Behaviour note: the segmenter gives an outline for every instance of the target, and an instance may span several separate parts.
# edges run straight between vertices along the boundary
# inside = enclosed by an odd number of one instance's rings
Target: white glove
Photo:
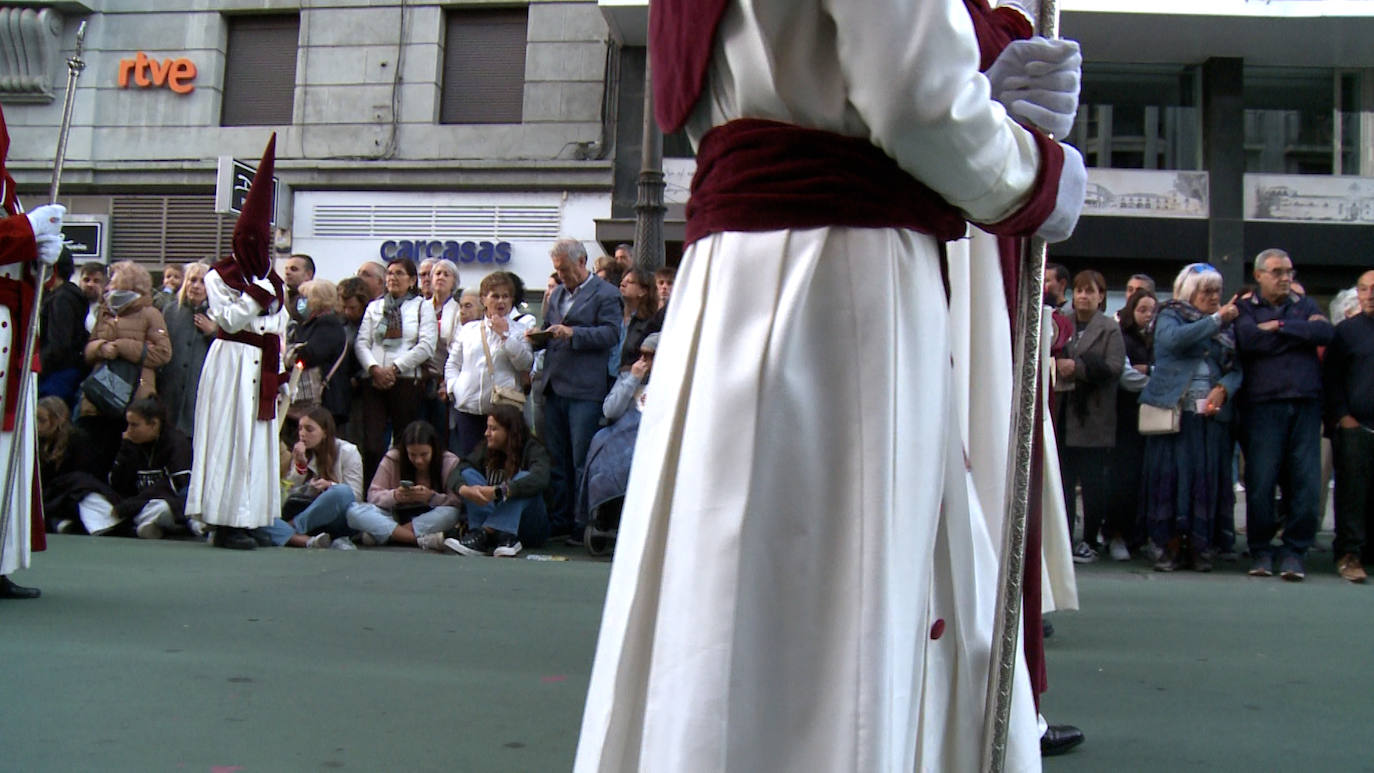
[[[1061,242],[1069,238],[1072,234],[1085,203],[1086,185],[1086,169],[1082,156],[1074,147],[1059,143],[1064,152],[1064,164],[1061,172],[1055,207],[1049,217],[1035,234],[1049,243]]]
[[[1028,123],[1057,138],[1066,137],[1072,129],[1076,113],[1081,83],[1082,58],[1077,42],[1070,40],[1052,40],[1040,37],[1034,37],[1027,40],[1014,41],[1006,47],[986,73],[993,98],[1004,105],[1012,116]]]
[[[26,214],[29,220],[35,236],[41,236],[46,234],[61,235],[63,219],[67,209],[63,206],[55,203],[38,207]]]
[[[50,266],[56,263],[61,254],[64,243],[62,235],[44,234],[36,237],[38,259]]]

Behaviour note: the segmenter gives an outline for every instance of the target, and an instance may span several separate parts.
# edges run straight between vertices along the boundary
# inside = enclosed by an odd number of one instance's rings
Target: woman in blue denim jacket
[[[1180,432],[1147,436],[1145,455],[1146,522],[1149,539],[1164,552],[1153,568],[1169,572],[1188,565],[1201,572],[1211,571],[1214,528],[1219,518],[1230,518],[1234,502],[1231,467],[1233,441],[1230,426],[1233,397],[1241,384],[1242,373],[1231,325],[1238,313],[1234,302],[1221,303],[1222,277],[1210,264],[1193,263],[1183,269],[1173,283],[1174,298],[1161,306],[1154,321],[1154,368],[1139,402],[1166,409],[1181,407]]]

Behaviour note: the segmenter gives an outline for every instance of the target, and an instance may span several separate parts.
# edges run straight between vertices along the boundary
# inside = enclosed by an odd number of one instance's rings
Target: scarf
[[[412,289],[403,296],[399,298],[389,293],[385,295],[382,315],[382,319],[385,329],[384,340],[402,339],[402,329],[401,306],[410,299],[416,297],[417,293]]]
[[[139,293],[135,291],[119,290],[112,290],[107,293],[106,300],[107,304],[110,309],[116,316],[120,314],[132,303],[140,297]]]

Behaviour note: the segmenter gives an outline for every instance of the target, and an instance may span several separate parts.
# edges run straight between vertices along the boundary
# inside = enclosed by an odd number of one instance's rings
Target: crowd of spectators
[[[562,239],[551,250],[552,275],[540,322],[527,311],[523,281],[514,273],[495,271],[463,289],[457,264],[447,260],[367,262],[341,282],[318,279],[312,256],[297,254],[278,260],[290,326],[283,345],[281,509],[271,526],[250,532],[257,546],[351,549],[389,544],[469,555],[514,556],[555,536],[580,542],[586,517],[576,506],[588,449],[602,427],[627,468],[635,437],[621,418],[642,393],[673,277],[671,268],[654,275],[635,268],[627,246],[612,261],[613,284],[588,270],[586,249],[578,240]],[[148,270],[133,262],[75,267],[68,255],[57,265],[42,308],[40,398],[37,419],[46,522],[50,531],[115,536],[209,538],[209,528],[185,509],[201,373],[220,333],[207,311],[206,276],[211,262],[163,266],[157,288]],[[121,411],[86,398],[100,372],[117,364],[133,374],[134,392]]]
[[[1044,303],[1053,308],[1052,411],[1071,535],[1081,500],[1083,526],[1073,554],[1078,563],[1143,556],[1157,571],[1211,571],[1215,562],[1248,556],[1250,576],[1302,580],[1334,473],[1337,570],[1352,583],[1367,579],[1362,565],[1373,557],[1367,538],[1374,512],[1371,484],[1374,455],[1374,270],[1359,276],[1356,286],[1337,295],[1328,318],[1297,281],[1292,259],[1284,250],[1266,249],[1254,259],[1254,283],[1225,298],[1221,273],[1206,263],[1190,263],[1178,273],[1166,300],[1149,276],[1134,275],[1125,288],[1126,302],[1114,319],[1105,315],[1106,284],[1100,273],[1088,269],[1071,276],[1062,265],[1047,266]],[[1237,494],[1244,492],[1246,544],[1238,545],[1234,513]]]
[[[671,267],[651,274],[635,266],[628,244],[589,267],[586,248],[574,239],[554,243],[541,321],[527,312],[521,278],[497,270],[464,289],[457,265],[447,260],[367,262],[339,283],[316,279],[312,257],[295,254],[281,262],[291,324],[284,361],[293,369],[282,432],[284,509],[274,526],[253,534],[260,544],[335,548],[395,544],[507,557],[557,536],[581,543],[589,523],[597,535],[614,529],[674,275]],[[1047,266],[1044,303],[1052,307],[1051,408],[1071,534],[1081,520],[1075,561],[1143,557],[1159,571],[1212,569],[1215,561],[1249,556],[1251,575],[1301,580],[1334,473],[1337,570],[1350,582],[1364,581],[1374,506],[1374,270],[1334,298],[1329,317],[1304,293],[1288,253],[1270,248],[1254,259],[1254,284],[1225,299],[1220,272],[1206,263],[1189,264],[1162,293],[1148,275],[1131,276],[1116,316],[1105,313],[1109,287],[1100,272]],[[74,265],[59,261],[42,309],[39,449],[48,526],[57,531],[156,537],[204,532],[183,510],[201,368],[218,332],[206,313],[205,263],[164,267],[158,289],[147,271],[133,262]],[[137,364],[138,384],[124,415],[108,415],[83,397],[83,381],[104,362]],[[1240,492],[1246,503],[1245,543],[1238,545],[1233,513]]]

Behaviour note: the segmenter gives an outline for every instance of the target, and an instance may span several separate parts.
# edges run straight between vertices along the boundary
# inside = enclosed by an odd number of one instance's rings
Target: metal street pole
[[[641,163],[635,208],[637,214],[634,245],[635,266],[651,273],[665,264],[665,251],[663,229],[665,212],[664,197],[665,182],[662,167],[662,135],[654,120],[651,60],[646,47]]]

